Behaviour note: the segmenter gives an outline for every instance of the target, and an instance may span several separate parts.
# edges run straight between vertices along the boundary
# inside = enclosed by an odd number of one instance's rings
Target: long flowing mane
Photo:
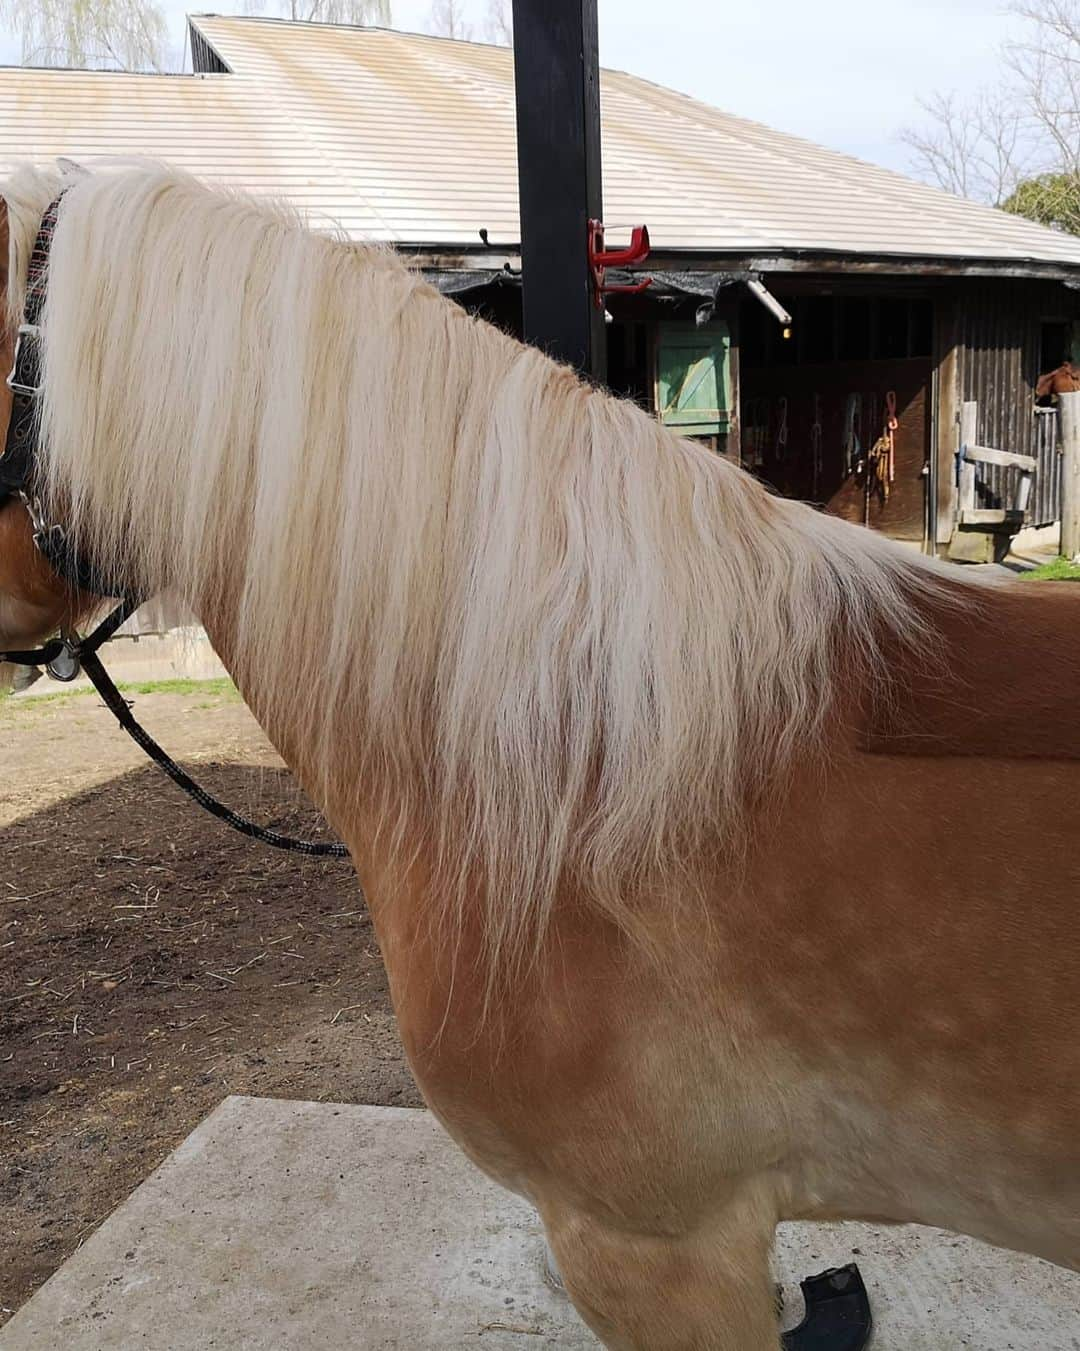
[[[658,867],[669,872],[706,840],[738,844],[746,803],[812,741],[833,701],[839,651],[873,664],[883,632],[910,634],[918,622],[913,596],[934,581],[920,560],[872,535],[768,494],[752,477],[445,300],[389,252],[317,235],[281,209],[208,188],[171,170],[144,166],[70,181],[52,251],[45,329],[43,432],[50,494],[84,550],[147,591],[177,587],[198,607],[233,606],[237,675],[264,717],[314,741],[329,791],[346,744],[362,756],[357,795],[376,783],[396,822],[427,821],[449,904],[479,880],[490,952],[508,961],[529,951],[567,879],[622,924]],[[19,312],[27,256],[41,211],[60,186],[57,174],[24,170],[2,188],[12,220],[11,313]]]

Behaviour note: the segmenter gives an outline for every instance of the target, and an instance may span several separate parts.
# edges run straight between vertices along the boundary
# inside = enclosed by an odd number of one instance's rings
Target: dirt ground
[[[231,832],[190,803],[125,737],[95,696],[0,701],[0,1210],[0,1325],[225,1095],[233,1093],[393,1105],[420,1104],[396,1034],[377,946],[350,863],[280,853]],[[214,793],[268,825],[313,836],[325,827],[235,695],[200,692],[138,695],[137,710],[151,732]]]

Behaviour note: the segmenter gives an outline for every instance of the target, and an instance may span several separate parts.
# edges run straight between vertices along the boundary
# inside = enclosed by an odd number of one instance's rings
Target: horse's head
[[[0,652],[32,646],[74,619],[91,605],[90,598],[74,589],[54,572],[35,546],[30,515],[19,495],[0,495]],[[9,258],[8,208],[0,196],[0,454],[5,443],[11,410],[11,395],[4,380],[13,363],[14,329],[2,300],[7,293]]]

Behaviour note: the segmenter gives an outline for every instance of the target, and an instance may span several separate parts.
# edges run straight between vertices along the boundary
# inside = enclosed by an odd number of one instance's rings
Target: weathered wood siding
[[[1040,462],[1028,517],[1032,525],[1051,523],[1059,513],[1055,489],[1058,477],[1054,438],[1035,411],[1035,387],[1040,371],[1042,325],[1080,318],[1080,295],[1059,285],[1017,281],[965,285],[957,296],[960,331],[960,382],[962,400],[978,403],[977,439],[981,445],[1035,456]],[[980,465],[976,484],[981,506],[1007,506],[1014,489],[1015,470]]]

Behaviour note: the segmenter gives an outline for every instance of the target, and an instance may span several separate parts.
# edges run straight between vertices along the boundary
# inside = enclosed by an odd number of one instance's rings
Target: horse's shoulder
[[[968,596],[959,592],[947,604],[931,603],[926,616],[930,637],[914,649],[898,649],[890,652],[890,689],[870,696],[860,738],[863,749],[879,754],[1080,759],[1080,584],[1020,582]]]

